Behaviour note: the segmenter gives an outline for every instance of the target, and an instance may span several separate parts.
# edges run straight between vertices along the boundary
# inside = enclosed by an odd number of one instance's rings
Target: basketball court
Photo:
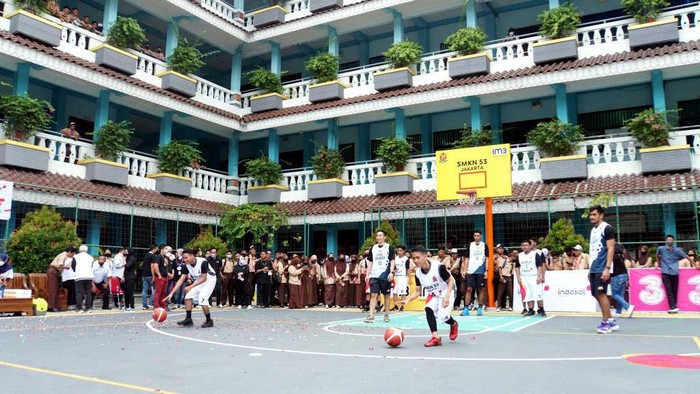
[[[174,310],[162,325],[151,320],[151,313],[141,312],[127,314],[119,312],[83,315],[69,313],[31,318],[5,318],[0,321],[0,372],[4,392],[38,393],[71,391],[108,393],[135,392],[228,393],[242,386],[253,392],[325,393],[352,393],[379,390],[383,392],[426,392],[448,384],[455,389],[467,385],[470,391],[485,392],[589,393],[593,388],[623,392],[687,393],[696,391],[700,371],[700,315],[687,315],[671,318],[664,315],[649,315],[619,320],[621,327],[617,333],[601,335],[593,331],[600,318],[594,315],[555,315],[545,318],[524,318],[516,314],[490,312],[482,317],[453,315],[460,323],[460,337],[452,343],[447,339],[447,325],[439,326],[444,341],[441,347],[423,348],[429,334],[423,312],[392,313],[392,322],[362,323],[364,315],[355,309],[343,311],[270,309],[266,310],[214,309],[215,328],[199,329],[203,320],[202,311],[194,310],[195,328],[182,328],[174,324],[185,314]],[[401,327],[407,336],[399,348],[390,348],[382,341],[386,327]]]

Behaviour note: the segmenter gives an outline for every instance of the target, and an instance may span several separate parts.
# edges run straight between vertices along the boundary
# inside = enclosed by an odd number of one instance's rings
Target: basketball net
[[[473,211],[477,200],[477,192],[474,190],[467,191],[457,191],[457,193],[460,197],[458,199],[459,205],[459,209],[465,213]]]

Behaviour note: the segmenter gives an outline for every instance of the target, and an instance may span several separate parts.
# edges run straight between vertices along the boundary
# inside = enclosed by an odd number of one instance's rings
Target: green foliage
[[[109,120],[106,124],[96,131],[88,134],[96,137],[94,144],[97,157],[107,160],[116,161],[128,145],[135,130],[129,121],[124,121],[116,123]]]
[[[202,164],[204,161],[198,148],[198,143],[188,140],[173,140],[165,145],[160,145],[157,153],[159,161],[159,171],[175,175],[182,175],[186,167],[193,165],[193,163]]]
[[[34,135],[43,129],[48,129],[53,122],[52,115],[54,109],[49,102],[29,97],[25,95],[5,94],[0,94],[0,113],[4,116],[9,137],[24,140]],[[1,84],[6,87],[10,85],[5,84]]]
[[[229,209],[221,219],[219,232],[226,237],[231,243],[235,240],[241,240],[248,234],[252,235],[254,243],[262,243],[262,247],[266,247],[266,243],[270,244],[275,231],[288,224],[288,218],[286,212],[282,210],[277,206],[272,205],[252,204],[243,204]]]
[[[386,242],[394,247],[394,248],[398,246],[403,244],[403,243],[397,230],[387,221],[382,221],[378,227],[374,231],[372,235],[367,238],[360,249],[360,253],[362,253],[376,243],[376,232],[379,230],[383,230],[386,235]]]
[[[257,66],[256,68],[246,73],[247,78],[252,85],[259,89],[263,89],[268,93],[275,93],[282,94],[283,90],[280,76],[277,75],[267,69]]]
[[[496,138],[499,132],[490,130],[483,130],[474,131],[465,124],[459,140],[453,142],[452,144],[454,148],[466,148],[491,145]]]
[[[168,59],[167,58],[169,68],[174,71],[183,74],[194,74],[205,65],[203,59],[208,56],[217,53],[217,51],[202,53],[198,48],[200,44],[190,43],[186,38],[180,38],[178,45]]]
[[[565,247],[572,247],[576,245],[581,245],[586,251],[588,248],[588,242],[583,235],[575,233],[573,224],[571,220],[567,218],[561,218],[555,222],[545,238],[539,240],[538,245],[539,249],[546,248],[551,252],[556,252],[563,253]]]
[[[621,0],[621,3],[624,8],[626,13],[633,17],[639,23],[645,23],[654,21],[662,11],[664,8],[669,7],[670,4],[668,0]]]
[[[280,164],[270,160],[267,156],[263,156],[248,161],[246,165],[247,171],[247,175],[253,178],[263,186],[276,184],[283,179],[282,168]]]
[[[625,120],[624,124],[634,138],[638,140],[644,147],[650,148],[668,145],[669,132],[672,128],[671,124],[667,121],[667,114],[676,111],[667,111],[657,112],[652,108],[637,113],[632,119]]]
[[[209,250],[213,248],[217,248],[217,254],[223,254],[227,249],[227,245],[222,239],[218,237],[213,235],[212,227],[208,226],[200,226],[200,232],[192,240],[185,245],[185,249],[194,249],[198,248],[204,251]]]
[[[322,83],[334,81],[338,79],[337,75],[339,67],[339,57],[330,53],[318,53],[306,62],[305,65],[306,70],[318,80],[318,83]]]
[[[70,221],[64,221],[55,209],[44,205],[42,208],[29,213],[22,222],[19,228],[11,234],[8,246],[8,253],[12,259],[13,268],[17,271],[25,274],[34,273],[44,273],[55,256],[64,251],[69,246],[77,247],[83,242],[76,234],[76,224]]]
[[[528,133],[528,140],[549,157],[555,157],[571,155],[578,149],[578,143],[582,141],[584,136],[583,129],[580,125],[573,125],[569,123],[565,123],[557,119],[552,119],[551,121],[539,123],[535,128]]]
[[[377,157],[383,162],[388,172],[396,172],[398,168],[404,167],[407,163],[411,152],[413,148],[407,140],[394,137],[390,137],[386,138],[381,138],[376,153]]]
[[[382,53],[386,60],[391,64],[393,68],[399,68],[414,65],[420,61],[423,50],[421,45],[412,41],[402,41],[392,44],[391,46],[387,51]]]
[[[110,29],[107,38],[108,44],[118,48],[124,49],[135,48],[139,47],[146,38],[143,28],[139,24],[137,20],[133,18],[119,17],[117,19]]]
[[[481,28],[467,27],[458,30],[446,38],[445,43],[452,51],[456,51],[461,55],[468,55],[475,54],[483,50],[487,37],[486,33]]]
[[[555,8],[546,10],[539,14],[538,19],[543,23],[540,29],[540,33],[544,38],[553,39],[563,38],[572,34],[576,29],[577,25],[581,23],[579,12],[574,5],[567,3]]]
[[[599,205],[604,208],[608,208],[612,203],[616,201],[616,196],[612,194],[606,193],[602,193],[595,196],[591,201],[588,206],[589,208],[594,206]],[[582,214],[581,217],[585,219],[589,218],[589,213],[588,209],[585,209]]]
[[[330,149],[324,146],[321,146],[311,159],[313,170],[319,179],[327,179],[340,178],[344,170],[345,163],[342,155],[339,150]]]
[[[48,0],[14,0],[13,3],[17,9],[23,9],[29,12],[34,14],[49,13],[48,4]]]

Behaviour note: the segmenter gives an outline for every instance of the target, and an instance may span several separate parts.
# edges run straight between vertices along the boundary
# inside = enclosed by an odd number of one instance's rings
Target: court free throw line
[[[556,316],[548,316],[548,317],[541,319],[537,319],[533,322],[524,326],[519,327],[515,329],[512,331],[510,332],[518,332],[526,328],[528,328],[536,325],[554,318]]]

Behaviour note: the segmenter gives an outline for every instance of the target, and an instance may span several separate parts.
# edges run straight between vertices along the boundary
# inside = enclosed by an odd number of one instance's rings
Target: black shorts
[[[483,274],[468,274],[466,278],[466,284],[467,288],[472,288],[479,289],[484,288],[486,284],[485,281],[485,275]]]
[[[589,278],[591,293],[594,297],[601,294],[607,294],[607,287],[610,282],[602,282],[602,273],[589,273]]]
[[[370,278],[370,294],[390,294],[391,290],[391,283],[390,281],[377,278]]]

